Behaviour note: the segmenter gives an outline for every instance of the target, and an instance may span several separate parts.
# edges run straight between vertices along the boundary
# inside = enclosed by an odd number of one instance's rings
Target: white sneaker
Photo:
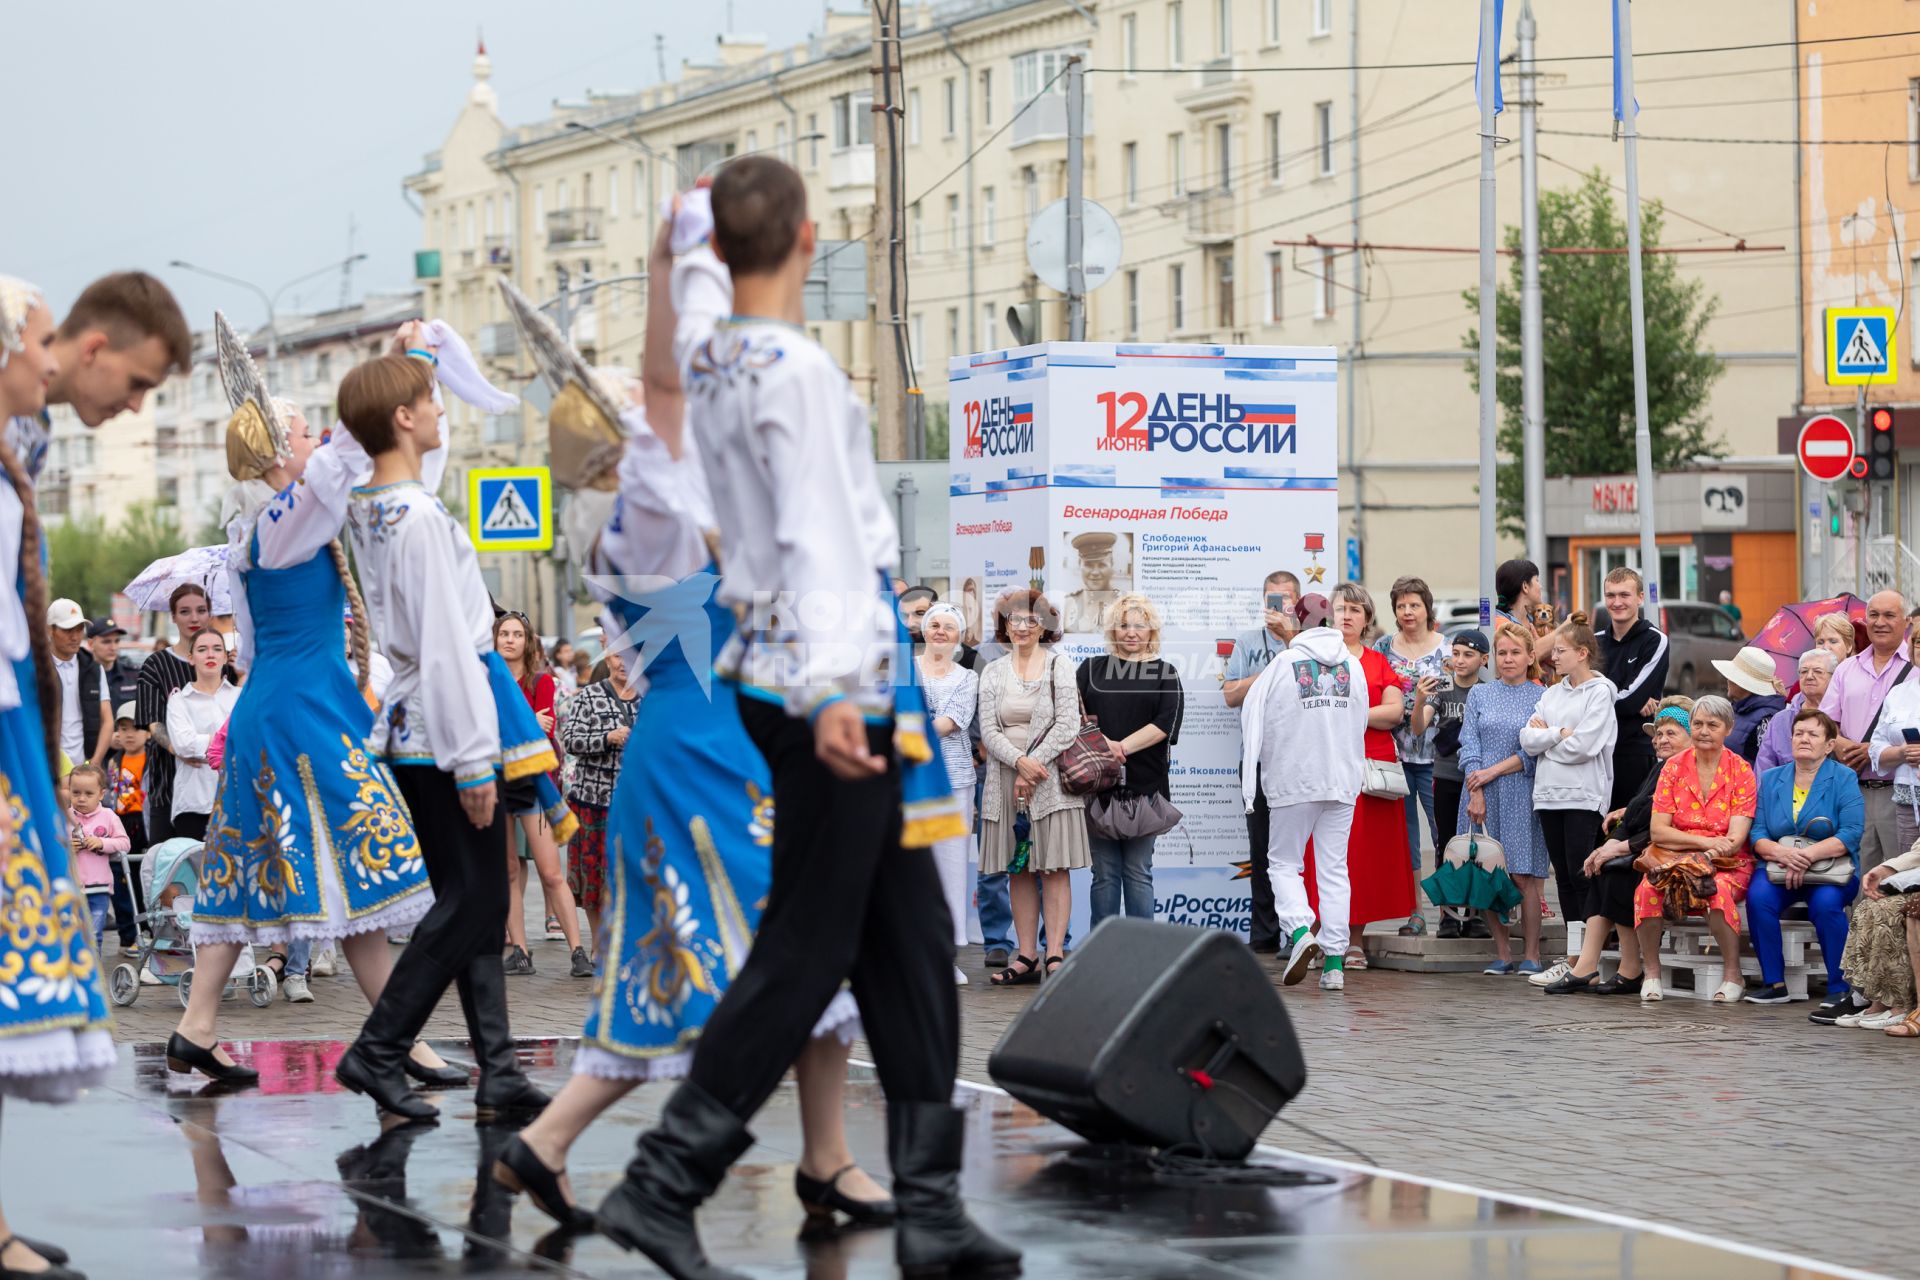
[[[1307,932],[1294,945],[1282,971],[1282,983],[1288,986],[1296,985],[1304,979],[1310,963],[1321,956],[1321,947],[1316,935]]]
[[[965,973],[956,965],[954,968],[954,982],[956,986],[964,986],[969,985],[969,979]]]
[[[1542,972],[1529,975],[1526,980],[1532,985],[1543,987],[1552,985],[1571,973],[1571,966],[1564,960],[1550,966]]]
[[[336,976],[336,967],[333,949],[329,947],[312,955],[310,967],[311,976],[324,977]]]
[[[1643,1002],[1661,1002],[1664,998],[1664,992],[1659,977],[1648,973],[1643,979],[1639,998]]]
[[[1344,991],[1344,971],[1340,969],[1327,969],[1322,972],[1319,982],[1320,989],[1324,991]]]
[[[1860,1030],[1882,1030],[1906,1018],[1906,1011],[1889,1009],[1883,1012],[1862,1018],[1857,1025]]]
[[[290,974],[285,976],[281,983],[281,988],[288,1003],[313,1003],[314,999],[309,990],[307,976],[298,974]]]

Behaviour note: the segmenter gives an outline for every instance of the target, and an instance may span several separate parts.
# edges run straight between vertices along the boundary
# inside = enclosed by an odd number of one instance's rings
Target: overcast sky
[[[821,25],[822,0],[727,0],[698,4],[629,0],[403,5],[347,0],[328,5],[148,5],[112,0],[104,4],[12,4],[0,20],[0,45],[9,52],[7,176],[0,204],[0,271],[40,284],[61,312],[90,278],[124,266],[152,270],[173,286],[196,329],[209,325],[216,305],[247,326],[264,321],[264,308],[253,293],[167,267],[176,258],[250,281],[267,291],[347,256],[350,218],[358,223],[354,248],[370,256],[353,271],[353,292],[409,288],[420,220],[402,198],[400,180],[444,140],[470,89],[476,27],[484,29],[504,121],[516,125],[542,117],[553,99],[656,84],[655,33],[664,36],[669,79],[684,58],[708,58],[731,10],[734,30],[766,35],[775,47],[799,41]],[[339,301],[340,275],[330,274],[284,293],[279,311],[324,309]]]

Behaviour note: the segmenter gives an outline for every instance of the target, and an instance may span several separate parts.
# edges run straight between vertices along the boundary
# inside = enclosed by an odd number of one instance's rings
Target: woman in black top
[[[1109,796],[1116,800],[1128,795],[1169,797],[1169,748],[1177,739],[1183,704],[1178,674],[1160,655],[1161,620],[1157,608],[1142,594],[1126,594],[1109,605],[1105,615],[1106,654],[1085,660],[1077,670],[1076,681],[1084,712],[1097,718],[1111,750],[1124,764],[1125,778]],[[1106,918],[1123,912],[1127,917],[1150,919],[1154,916],[1152,862],[1156,836],[1123,839],[1105,837],[1089,826],[1093,878],[1090,899],[1091,923],[1096,927]]]
[[[1643,960],[1634,929],[1633,895],[1643,875],[1629,864],[1622,869],[1609,869],[1606,864],[1624,856],[1638,857],[1651,845],[1652,800],[1662,771],[1656,764],[1623,809],[1607,816],[1611,837],[1587,857],[1583,870],[1592,879],[1591,914],[1586,923],[1581,952],[1568,975],[1543,989],[1549,994],[1569,994],[1583,991],[1607,995],[1637,995],[1643,982]],[[1646,726],[1659,765],[1689,747],[1691,698],[1671,696],[1661,699],[1652,722]],[[1618,975],[1607,983],[1597,980],[1600,954],[1617,925],[1621,957]]]

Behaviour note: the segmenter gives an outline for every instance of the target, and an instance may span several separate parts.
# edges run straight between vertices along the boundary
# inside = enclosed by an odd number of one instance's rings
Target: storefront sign
[[[1622,478],[1597,480],[1593,482],[1589,510],[1585,513],[1584,528],[1590,531],[1611,531],[1630,530],[1638,527],[1638,493],[1636,481]]]
[[[1701,502],[1699,524],[1701,529],[1724,529],[1747,528],[1750,522],[1748,477],[1741,475],[1708,472],[1700,475]]]

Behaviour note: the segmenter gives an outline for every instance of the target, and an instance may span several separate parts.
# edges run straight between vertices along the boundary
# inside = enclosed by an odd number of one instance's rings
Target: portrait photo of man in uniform
[[[1064,603],[1064,631],[1071,634],[1101,633],[1105,607],[1132,589],[1133,543],[1131,534],[1096,531],[1067,535],[1067,563],[1070,568],[1068,582],[1078,581],[1078,586],[1067,592]]]

